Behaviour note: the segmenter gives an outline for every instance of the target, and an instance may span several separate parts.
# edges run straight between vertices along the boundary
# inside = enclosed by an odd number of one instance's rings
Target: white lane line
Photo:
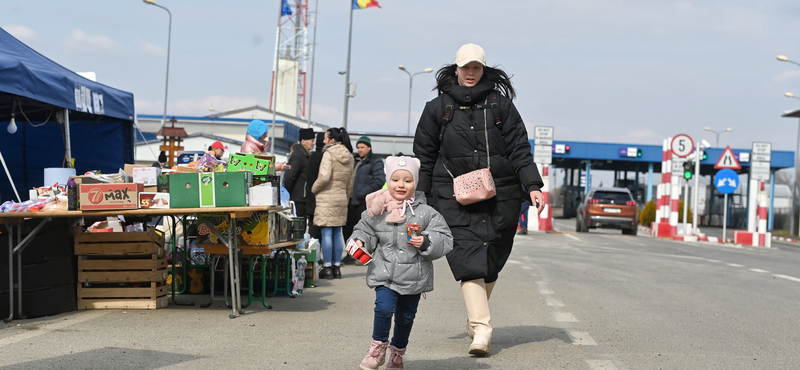
[[[749,270],[754,272],[761,273],[767,273],[770,272],[765,270],[759,269],[751,269]]]
[[[20,333],[7,338],[0,339],[0,347],[15,343],[41,335],[50,333],[58,330],[103,316],[113,312],[109,310],[96,310],[76,314],[59,321],[37,323],[31,324],[38,326],[37,330],[31,330]],[[20,326],[19,329],[24,329],[24,326]]]
[[[772,276],[796,282],[800,282],[800,278],[793,277],[791,276],[777,274]]]
[[[727,266],[734,267],[743,267],[743,265],[739,264],[728,263]]]
[[[715,263],[720,263],[723,261],[718,260],[709,259],[706,261],[710,262]]]
[[[591,370],[617,370],[617,369],[611,361],[605,360],[585,360],[590,369]]]
[[[561,307],[565,306],[562,302],[556,299],[551,297],[547,297],[545,300],[547,305],[553,307]]]
[[[570,234],[562,234],[568,237],[577,241],[583,241],[577,237]]]
[[[556,312],[555,315],[556,321],[561,322],[578,322],[578,320],[571,313],[561,312]]]
[[[533,268],[529,266],[523,266],[522,268],[525,270],[532,270]]]
[[[596,346],[597,344],[591,337],[587,332],[571,331],[566,332],[570,336],[573,345],[577,345]]]
[[[540,287],[539,292],[544,295],[551,295],[555,294],[552,290],[546,287]]]

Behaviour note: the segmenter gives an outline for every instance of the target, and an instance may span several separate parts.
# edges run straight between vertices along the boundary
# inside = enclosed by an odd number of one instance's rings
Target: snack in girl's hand
[[[421,225],[409,224],[407,224],[407,244],[410,245],[412,237],[419,236],[421,231]]]
[[[355,240],[351,239],[347,244],[346,249],[349,254],[360,262],[365,265],[369,264],[372,260],[372,256],[362,247],[357,244]]]

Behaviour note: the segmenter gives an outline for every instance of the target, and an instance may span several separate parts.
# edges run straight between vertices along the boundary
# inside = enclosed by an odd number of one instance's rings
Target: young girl
[[[433,291],[433,260],[443,257],[452,249],[452,235],[443,217],[435,210],[426,204],[424,193],[415,192],[420,164],[419,159],[407,157],[387,157],[386,162],[387,188],[369,194],[366,198],[367,209],[356,226],[348,243],[348,251],[352,256],[360,247],[372,255],[372,263],[368,264],[366,284],[376,292],[373,331],[371,345],[359,368],[363,370],[375,370],[384,364],[387,346],[391,349],[386,370],[403,368],[402,357],[405,353],[421,293]],[[388,339],[393,315],[395,319],[394,334],[390,345]],[[410,236],[409,228],[419,230],[414,236]]]

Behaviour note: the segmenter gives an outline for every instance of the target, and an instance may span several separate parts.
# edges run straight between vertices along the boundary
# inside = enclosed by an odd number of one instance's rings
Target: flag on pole
[[[290,6],[287,1],[288,0],[282,0],[282,5],[281,16],[283,16],[292,15],[293,13]]]
[[[353,0],[353,5],[352,9],[365,9],[371,7],[376,7],[381,8],[377,1],[375,0]]]

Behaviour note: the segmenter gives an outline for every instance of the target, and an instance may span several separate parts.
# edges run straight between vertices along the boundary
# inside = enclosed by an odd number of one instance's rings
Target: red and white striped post
[[[671,237],[672,231],[670,224],[670,218],[671,214],[670,209],[671,206],[670,195],[672,191],[672,154],[670,146],[673,138],[668,138],[663,141],[662,150],[662,177],[661,182],[657,187],[657,207],[655,220],[651,225],[651,235],[659,237]]]
[[[553,231],[552,212],[550,212],[549,187],[550,178],[549,175],[550,164],[543,167],[542,177],[545,186],[541,189],[544,199],[544,207],[542,212],[538,216],[538,230],[543,231]],[[535,203],[531,205],[535,210]]]
[[[742,232],[738,231],[734,232],[734,242],[740,244],[764,247],[771,247],[772,234],[767,229],[767,224],[769,196],[765,189],[765,183],[761,180],[759,183],[758,202],[756,210],[757,216],[757,227],[756,232]]]

